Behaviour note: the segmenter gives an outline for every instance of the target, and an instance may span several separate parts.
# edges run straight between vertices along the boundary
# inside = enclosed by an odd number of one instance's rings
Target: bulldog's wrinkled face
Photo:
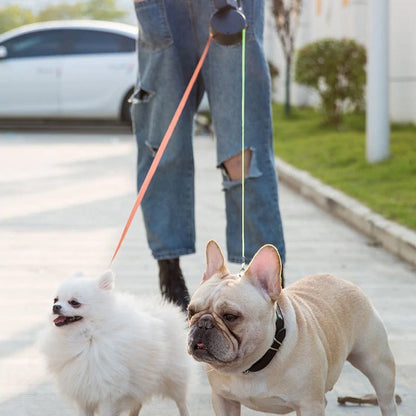
[[[225,371],[243,371],[260,358],[271,344],[273,339],[275,321],[274,303],[280,291],[280,259],[276,249],[271,246],[266,246],[259,251],[248,267],[243,276],[239,276],[230,274],[224,263],[224,259],[220,249],[214,241],[210,241],[207,246],[207,268],[202,283],[192,297],[188,310],[189,320],[188,351],[196,360],[205,362],[218,369]]]

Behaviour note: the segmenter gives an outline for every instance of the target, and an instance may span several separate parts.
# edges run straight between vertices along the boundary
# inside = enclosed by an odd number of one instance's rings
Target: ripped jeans
[[[193,120],[205,90],[208,97],[216,137],[218,167],[223,168],[224,162],[241,151],[241,45],[223,46],[213,41],[199,77],[143,201],[142,209],[149,246],[155,259],[173,258],[195,252],[194,195]],[[137,182],[140,187],[209,37],[209,19],[214,10],[213,0],[143,0],[135,3],[139,29],[138,52],[139,70],[132,108],[133,127],[138,147]],[[278,198],[278,189],[273,147],[269,72],[263,49],[264,0],[241,0],[247,20],[246,48],[245,145],[251,152],[251,161],[245,184],[245,249],[246,261],[250,260],[262,245],[269,243],[277,247],[284,263],[285,247]],[[232,181],[222,168],[227,226],[226,232],[228,259],[232,262],[241,262],[241,181]]]

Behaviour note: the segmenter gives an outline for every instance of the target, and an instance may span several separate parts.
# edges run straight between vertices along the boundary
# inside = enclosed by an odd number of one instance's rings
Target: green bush
[[[343,114],[348,110],[358,110],[364,107],[364,92],[366,80],[365,66],[366,62],[366,49],[353,40],[343,39],[339,40],[333,39],[324,39],[309,44],[298,51],[295,68],[295,80],[299,83],[315,89],[320,97],[325,122],[337,125],[341,123]]]

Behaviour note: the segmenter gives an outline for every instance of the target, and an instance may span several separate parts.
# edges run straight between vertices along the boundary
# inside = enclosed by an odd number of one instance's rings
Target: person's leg
[[[277,247],[284,263],[285,259],[285,247],[278,198],[277,180],[273,147],[270,88],[270,80],[267,63],[265,59],[262,44],[264,12],[262,0],[243,0],[242,3],[248,22],[246,37],[245,131],[245,233],[245,258],[248,262],[262,245],[269,243]],[[210,53],[209,66],[204,73],[204,79],[210,102],[213,121],[217,139],[217,150],[218,166],[223,169],[227,222],[227,245],[229,261],[242,262],[241,225],[241,46],[224,46],[213,44]]]
[[[187,0],[145,0],[135,3],[139,27],[138,55],[139,63],[139,73],[132,108],[133,126],[138,148],[137,175],[137,184],[139,189],[148,171],[193,71],[198,58],[191,38],[188,33],[191,29],[191,21],[188,10]],[[163,156],[142,203],[142,209],[149,247],[159,264],[160,289],[166,298],[179,304],[185,309],[189,299],[189,295],[179,265],[179,256],[195,252],[194,207],[194,167],[192,143],[193,118],[197,103],[197,98],[195,90],[189,100]]]

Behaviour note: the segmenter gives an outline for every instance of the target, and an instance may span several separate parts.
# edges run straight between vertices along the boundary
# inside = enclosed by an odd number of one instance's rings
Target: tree
[[[286,63],[285,74],[285,114],[289,114],[291,109],[291,99],[290,95],[291,79],[291,74],[295,44],[295,36],[299,23],[303,0],[272,0],[272,11],[275,18],[276,27],[279,39],[280,39]]]
[[[0,33],[4,32],[19,26],[26,24],[33,23],[36,19],[34,15],[30,10],[22,8],[18,6],[9,6],[0,9]]]
[[[115,0],[89,0],[88,2],[84,3],[85,7],[84,11],[85,15],[91,18],[99,20],[121,20],[125,18],[128,13],[126,11],[117,9]]]
[[[37,16],[37,21],[65,20],[68,19],[78,19],[90,17],[84,14],[84,3],[79,3],[71,4],[63,3],[61,4],[48,6],[41,10]]]
[[[70,19],[87,19],[85,18],[101,20],[121,20],[127,15],[127,11],[120,10],[116,8],[115,0],[91,0],[87,1],[83,1],[72,4],[68,4],[64,3],[59,5],[49,6],[39,12],[38,19],[40,21]]]
[[[88,0],[75,3],[64,3],[48,6],[40,10],[37,15],[28,9],[24,9],[18,6],[9,6],[4,8],[0,8],[0,33],[25,24],[42,21],[73,19],[91,19],[116,21],[123,20],[128,13],[123,10],[117,9],[115,0]]]

